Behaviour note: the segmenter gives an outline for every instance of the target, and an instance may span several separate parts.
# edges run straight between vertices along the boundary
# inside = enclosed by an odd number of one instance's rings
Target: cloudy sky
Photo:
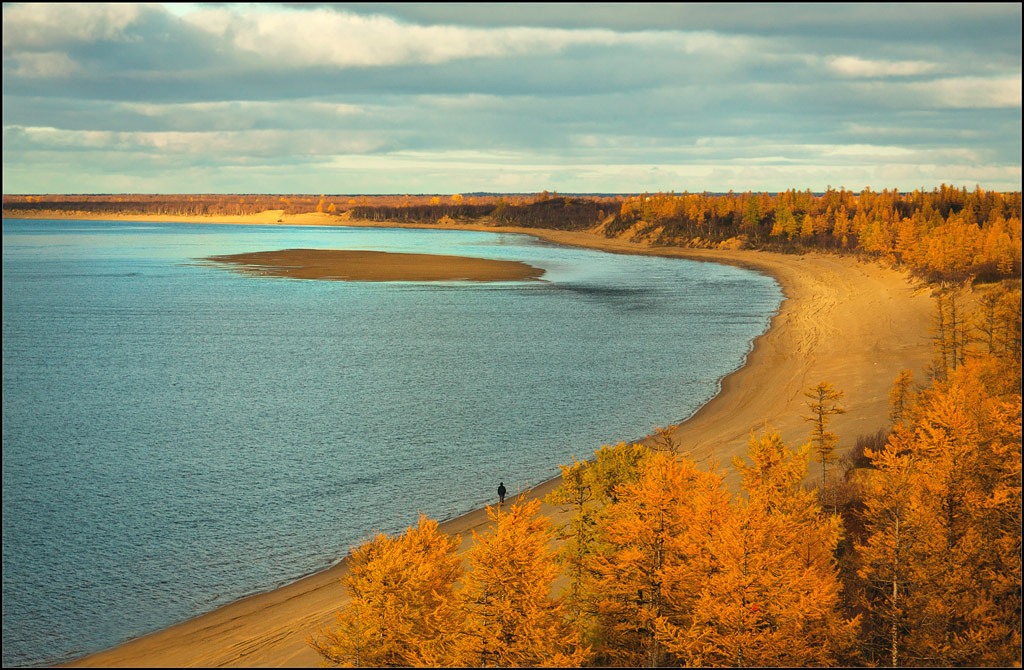
[[[4,193],[400,193],[513,192],[608,193],[807,189],[931,189],[941,184],[1021,191],[1021,4],[446,4],[3,4],[3,189]]]

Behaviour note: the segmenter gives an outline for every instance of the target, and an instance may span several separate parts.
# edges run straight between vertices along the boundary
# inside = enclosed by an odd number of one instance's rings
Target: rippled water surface
[[[641,437],[656,427],[685,418],[717,392],[719,378],[737,368],[782,301],[774,280],[745,270],[673,259],[626,256],[553,246],[527,236],[453,231],[4,220],[3,236],[3,665],[46,665],[94,652],[329,566],[373,531],[396,532],[415,522],[419,511],[442,521],[492,501],[499,479],[514,493],[557,475],[559,464],[588,457],[601,445]],[[208,255],[302,247],[360,249],[465,255],[524,261],[547,270],[543,281],[484,284],[329,282],[249,277],[194,261]]]

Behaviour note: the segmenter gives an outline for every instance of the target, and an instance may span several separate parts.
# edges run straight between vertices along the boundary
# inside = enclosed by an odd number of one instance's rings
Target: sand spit
[[[323,249],[287,249],[208,257],[204,260],[231,266],[246,274],[301,279],[359,281],[466,281],[485,282],[539,279],[544,271],[521,262],[464,257],[460,256]]]

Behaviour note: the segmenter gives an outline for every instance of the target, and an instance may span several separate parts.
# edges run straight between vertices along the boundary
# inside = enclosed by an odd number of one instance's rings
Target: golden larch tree
[[[551,547],[553,528],[551,520],[539,513],[541,501],[517,499],[506,512],[494,506],[486,509],[493,529],[483,536],[474,532],[474,545],[468,552],[469,569],[461,595],[463,623],[457,650],[451,661],[453,665],[467,667],[571,667],[580,665],[587,651],[579,647],[571,629],[563,619],[561,602],[553,598],[553,585],[560,571]]]
[[[865,499],[865,538],[858,546],[870,628],[869,642],[877,655],[884,651],[890,666],[925,665],[953,666],[1007,664],[1020,661],[1020,461],[1021,439],[1020,392],[1001,397],[991,395],[984,362],[967,362],[922,396],[913,425],[899,425],[881,453],[871,454],[877,471],[870,480]]]
[[[835,457],[833,453],[838,442],[838,436],[827,429],[831,416],[847,412],[839,403],[843,396],[843,392],[835,389],[831,383],[823,381],[803,393],[809,400],[808,406],[812,416],[804,417],[806,421],[811,422],[813,426],[811,440],[815,459],[821,463],[822,481],[822,491],[826,486],[826,468],[827,464],[834,461]]]
[[[564,609],[567,620],[575,630],[577,638],[585,643],[589,636],[594,610],[593,596],[594,578],[592,563],[596,545],[597,497],[594,491],[594,470],[588,463],[575,461],[571,465],[561,465],[561,484],[545,498],[546,503],[559,506],[570,515],[568,520],[557,528],[556,535],[560,543],[558,558],[568,583],[564,599]]]
[[[381,534],[353,550],[349,558],[350,570],[342,581],[351,599],[348,605],[337,613],[335,625],[308,642],[326,660],[334,664],[357,667],[406,666],[433,665],[448,656],[456,630],[456,603],[454,587],[462,572],[461,562],[455,553],[460,541],[441,532],[436,521],[421,516],[417,526],[408,528],[404,534],[394,538]]]
[[[599,523],[599,531],[602,549],[594,564],[600,578],[597,587],[598,640],[595,646],[598,661],[632,667],[657,667],[682,659],[667,648],[665,642],[678,630],[688,628],[692,603],[700,582],[708,575],[706,537],[728,499],[722,492],[722,476],[698,470],[691,461],[661,450],[651,453],[639,462],[639,474],[637,480],[622,484],[617,490],[616,500],[606,507]]]
[[[907,418],[912,409],[915,395],[912,370],[902,369],[897,375],[889,391],[890,421],[894,426]]]
[[[749,450],[750,464],[736,459],[746,497],[738,497],[718,530],[713,535],[712,548],[715,568],[703,583],[694,610],[692,628],[674,642],[676,650],[687,653],[687,664],[700,666],[779,667],[824,666],[842,664],[851,654],[860,621],[845,617],[840,610],[841,585],[834,553],[843,534],[839,517],[823,512],[814,491],[803,488],[809,455],[807,447],[793,453],[775,432],[768,432],[759,438],[752,436]]]
[[[601,504],[612,504],[617,501],[620,488],[625,485],[636,481],[639,475],[639,465],[652,451],[643,444],[622,442],[612,446],[605,445],[595,452],[595,459],[588,467],[593,492]]]

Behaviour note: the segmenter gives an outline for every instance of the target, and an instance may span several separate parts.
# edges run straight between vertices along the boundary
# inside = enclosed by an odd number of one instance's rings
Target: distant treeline
[[[655,244],[686,246],[732,246],[790,251],[817,250],[861,252],[906,266],[931,280],[991,279],[1021,276],[1021,194],[959,189],[944,185],[930,192],[862,191],[829,190],[820,195],[792,190],[773,195],[748,193],[713,196],[702,194],[647,194],[625,198],[618,215],[605,228],[606,235],[645,239]]]
[[[822,193],[792,190],[776,193],[663,193],[632,195],[559,195],[545,191],[539,194],[415,195],[43,195],[3,196],[4,212],[9,216],[22,212],[70,212],[208,216],[253,214],[278,209],[284,214],[319,212],[362,220],[430,225],[455,221],[562,230],[590,230],[598,234],[666,246],[748,248],[793,252],[811,250],[865,254],[904,266],[930,280],[1000,279],[1021,276],[1021,192],[1003,193],[943,185],[929,192],[827,190]]]
[[[287,213],[297,213],[314,211],[318,203],[318,196],[196,194],[192,195],[158,195],[136,194],[124,195],[102,194],[83,195],[3,195],[4,214],[11,215],[19,211],[32,212],[68,212],[72,213],[193,216],[242,215],[256,214],[268,210],[283,210]]]
[[[487,204],[434,204],[399,206],[368,205],[355,207],[350,211],[353,218],[377,221],[391,221],[413,223],[436,223],[447,217],[453,220],[471,220],[485,218],[497,225],[566,230],[583,230],[599,225],[609,216],[614,216],[621,206],[620,199],[601,199],[574,197],[549,197],[529,202],[510,202],[503,199]]]
[[[376,195],[248,194],[47,194],[3,195],[3,206],[5,213],[12,215],[18,212],[69,212],[150,215],[201,216],[250,215],[279,209],[285,214],[299,214],[315,212],[339,214],[359,208],[368,220],[382,220],[377,210],[396,212],[410,208],[422,210],[423,206],[429,206],[441,214],[430,221],[422,211],[414,216],[404,215],[407,220],[435,222],[440,216],[449,215],[465,206],[483,205],[485,214],[490,213],[499,202],[518,204],[550,196],[546,191],[539,195],[498,196],[494,195]]]

